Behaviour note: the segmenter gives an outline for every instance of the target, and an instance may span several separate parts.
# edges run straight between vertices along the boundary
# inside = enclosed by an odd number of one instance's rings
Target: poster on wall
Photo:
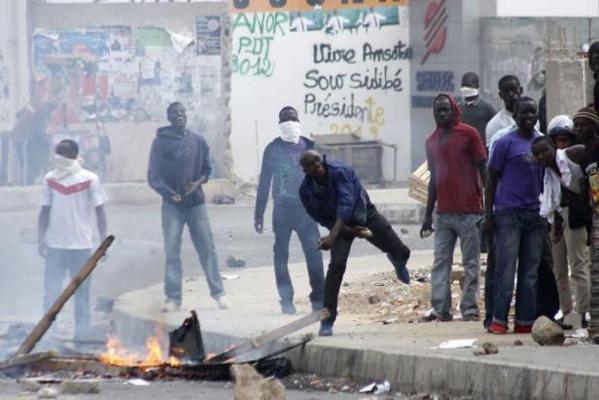
[[[195,46],[176,46],[175,39],[180,40],[181,36],[158,27],[136,27],[109,26],[88,29],[36,30],[33,39],[33,69],[36,77],[35,90],[35,100],[52,104],[55,109],[48,129],[57,131],[70,124],[100,120],[105,121],[162,119],[167,105],[174,100],[188,104],[190,110],[202,100],[202,84],[207,78],[199,74],[200,60],[197,56]],[[198,34],[209,40],[203,54],[220,53],[220,21],[208,18],[199,24]],[[217,93],[218,82],[211,82],[212,86],[204,84],[210,95],[204,103]],[[210,78],[218,80],[220,76],[212,74]]]
[[[197,54],[202,56],[221,55],[221,20],[220,16],[196,16],[196,50]]]

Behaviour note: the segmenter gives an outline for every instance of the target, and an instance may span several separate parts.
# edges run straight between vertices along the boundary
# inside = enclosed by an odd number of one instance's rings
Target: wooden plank
[[[57,357],[58,355],[56,352],[51,351],[47,352],[43,352],[24,355],[14,357],[4,361],[0,362],[0,370],[10,368],[24,366],[33,364],[53,357]]]
[[[329,316],[329,313],[327,309],[322,309],[322,310],[315,312],[280,327],[264,334],[251,338],[241,344],[213,357],[213,358],[205,361],[208,363],[217,363],[227,361],[240,355],[257,349],[263,346],[317,322],[321,321]]]
[[[104,255],[114,240],[114,236],[108,236],[90,258],[75,277],[71,281],[47,312],[34,328],[16,352],[16,356],[28,354],[35,346],[51,326],[59,312],[61,311],[66,302],[70,299],[77,289],[91,273],[99,261]]]

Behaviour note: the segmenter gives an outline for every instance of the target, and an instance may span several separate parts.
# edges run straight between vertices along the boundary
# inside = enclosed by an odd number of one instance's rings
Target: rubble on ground
[[[393,271],[373,274],[358,281],[345,281],[342,285],[339,297],[339,309],[341,313],[350,314],[358,319],[358,323],[362,320],[367,323],[393,324],[398,323],[415,323],[430,307],[430,267],[411,270],[412,281],[409,286],[400,282]],[[457,271],[451,275],[457,279],[452,280],[452,301],[454,310],[459,310],[459,299],[461,294],[460,281],[463,276],[463,271]],[[481,296],[481,309],[484,309],[483,301]],[[460,265],[452,267],[454,269],[461,269]],[[454,311],[455,315],[459,311]]]
[[[485,355],[496,354],[499,352],[498,348],[494,343],[486,342],[479,346],[474,346],[472,349],[472,353],[475,355]]]

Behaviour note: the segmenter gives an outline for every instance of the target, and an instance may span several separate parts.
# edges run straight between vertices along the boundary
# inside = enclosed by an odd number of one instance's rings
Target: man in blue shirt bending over
[[[317,246],[324,250],[331,250],[331,259],[325,280],[324,305],[331,315],[321,323],[319,336],[331,336],[333,324],[336,318],[339,291],[352,243],[356,237],[364,238],[387,254],[387,256],[394,266],[398,279],[409,285],[410,278],[406,265],[410,252],[394,231],[389,223],[376,209],[352,168],[340,162],[329,162],[316,151],[308,150],[301,155],[300,162],[305,175],[300,188],[300,198],[308,214],[317,222],[329,230],[329,234],[321,239]]]

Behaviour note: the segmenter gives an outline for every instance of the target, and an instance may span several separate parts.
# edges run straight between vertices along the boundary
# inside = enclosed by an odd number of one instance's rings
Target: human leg
[[[558,289],[560,306],[564,316],[572,311],[572,300],[568,272],[568,255],[565,237],[565,233],[559,241],[555,242],[555,234],[552,228],[550,236],[552,240],[553,269]],[[566,220],[564,224],[568,224]]]
[[[165,201],[162,206],[162,224],[165,252],[165,278],[164,287],[167,300],[174,302],[178,307],[181,303],[182,297],[182,272],[180,252],[182,231],[185,221],[184,216],[178,206]]]
[[[200,263],[204,272],[209,288],[211,297],[217,299],[225,294],[223,286],[222,279],[218,266],[218,261],[209,220],[206,203],[189,208],[186,220],[194,247],[199,256]]]
[[[306,260],[310,284],[311,288],[311,292],[309,297],[311,302],[313,311],[322,309],[324,297],[324,270],[322,252],[317,248],[319,237],[320,237],[318,227],[306,214],[304,218],[299,219],[296,228],[296,232],[300,241]]]
[[[478,304],[480,296],[479,280],[480,270],[480,230],[479,228],[480,214],[461,214],[456,222],[456,227],[460,242],[462,257],[462,263],[464,271],[464,281],[460,306],[461,313],[463,317],[479,317],[479,308]]]
[[[75,293],[75,338],[82,339],[86,338],[89,332],[91,318],[90,313],[90,299],[91,275],[83,281]],[[92,254],[90,249],[82,249],[80,250],[65,250],[65,257],[71,278],[74,278],[80,271]]]
[[[433,314],[437,319],[446,320],[452,319],[451,308],[451,287],[450,276],[454,250],[457,238],[457,233],[454,228],[455,216],[448,214],[436,214],[435,223],[434,250],[434,260],[431,272],[431,304],[433,308]]]
[[[410,250],[400,239],[384,216],[382,216],[372,204],[368,208],[366,227],[372,232],[373,236],[367,240],[385,253],[394,266],[397,275],[400,280],[408,285],[409,282],[409,274],[406,265],[410,255]]]
[[[587,245],[587,232],[585,226],[574,230],[567,227],[564,233],[565,240],[571,267],[571,276],[576,288],[576,311],[582,315],[589,311],[590,297],[590,263]]]
[[[537,317],[537,286],[539,275],[539,268],[545,243],[548,240],[545,222],[536,211],[527,211],[520,214],[520,224],[522,231],[519,249],[518,276],[516,295],[516,306],[515,325],[522,327],[531,327]]]
[[[513,293],[516,267],[520,245],[521,230],[516,212],[510,211],[497,212],[494,217],[495,227],[495,258],[496,262],[495,266],[494,287],[493,312],[493,322],[491,329],[497,324],[503,327],[507,327],[508,321],[508,315]]]
[[[288,210],[275,207],[273,211],[273,231],[275,236],[275,240],[273,248],[275,279],[280,300],[281,306],[289,308],[293,306],[294,291],[288,267],[290,237],[292,233],[292,219],[288,214]]]

